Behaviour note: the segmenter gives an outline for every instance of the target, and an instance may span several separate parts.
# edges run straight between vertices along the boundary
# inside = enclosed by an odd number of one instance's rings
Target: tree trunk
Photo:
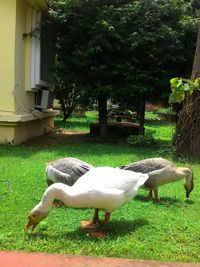
[[[107,100],[106,96],[102,95],[98,97],[98,101],[99,117],[99,126],[100,136],[103,138],[107,136]]]
[[[173,138],[173,143],[177,152],[185,156],[200,156],[200,95],[198,91],[195,91],[191,96],[189,95],[187,96],[185,101],[176,126],[176,130],[175,134]],[[200,24],[198,30],[196,49],[193,66],[191,78],[193,81],[200,76]]]
[[[193,81],[198,77],[200,77],[200,24],[199,22],[198,31],[197,38],[196,49],[194,59],[192,71],[191,80],[193,80]]]
[[[144,131],[145,117],[145,102],[143,101],[141,101],[139,111],[138,118],[139,116],[139,135],[144,135]]]
[[[75,105],[70,107],[67,107],[63,98],[59,98],[60,106],[61,104],[61,109],[63,113],[63,123],[66,123],[66,120],[69,118],[76,106]]]

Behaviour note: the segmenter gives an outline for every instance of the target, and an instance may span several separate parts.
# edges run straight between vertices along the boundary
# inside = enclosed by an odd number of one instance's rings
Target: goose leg
[[[98,231],[90,232],[90,237],[91,239],[96,237],[100,239],[104,239],[108,231],[108,222],[110,218],[110,215],[111,213],[106,212],[105,215],[104,223],[102,228],[101,231]]]
[[[150,201],[153,197],[153,190],[149,190],[149,192],[148,197]]]
[[[154,189],[154,193],[155,201],[158,202],[159,202],[158,191],[158,189]]]
[[[99,209],[95,209],[95,211],[94,215],[93,220],[85,220],[81,221],[81,225],[83,229],[93,229],[98,227],[99,223]]]

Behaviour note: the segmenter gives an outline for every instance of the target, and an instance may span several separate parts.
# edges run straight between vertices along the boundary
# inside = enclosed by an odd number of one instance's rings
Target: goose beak
[[[31,218],[32,217],[28,217],[28,222],[26,226],[24,227],[24,231],[27,231],[32,225],[32,227],[31,234],[35,228],[36,227],[38,223],[34,222]]]

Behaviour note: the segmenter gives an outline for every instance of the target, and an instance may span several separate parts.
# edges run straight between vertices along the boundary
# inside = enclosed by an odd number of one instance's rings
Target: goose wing
[[[108,167],[101,167],[97,168],[94,168],[89,171],[80,178],[71,188],[74,199],[76,198],[77,202],[75,205],[83,207],[88,207],[101,208],[106,210],[110,212],[118,208],[126,203],[132,199],[137,193],[139,189],[145,182],[149,178],[148,174],[137,173],[130,171],[124,170]]]
[[[67,157],[69,158],[64,158],[56,160],[49,165],[47,166],[46,171],[47,179],[48,179],[55,183],[59,182],[64,183],[71,186],[72,185],[84,174],[93,167],[93,166],[85,162],[75,158]]]
[[[164,168],[170,165],[175,167],[175,165],[171,162],[165,159],[161,158],[150,158],[148,159],[147,159],[135,162],[127,165],[121,166],[120,167],[121,169],[133,171],[137,172],[148,173]]]
[[[127,170],[123,170],[115,168],[107,167],[97,167],[99,168],[94,168],[89,171],[82,176],[74,185],[73,188],[77,190],[81,189],[96,190],[100,190],[98,189],[104,190],[108,189],[119,190],[126,192],[134,190],[137,192],[137,191],[141,185],[142,186],[149,176],[146,174],[138,173]]]

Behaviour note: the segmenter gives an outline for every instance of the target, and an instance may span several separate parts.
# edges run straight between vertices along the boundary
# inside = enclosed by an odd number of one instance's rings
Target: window
[[[52,87],[53,80],[52,78],[54,59],[54,36],[48,24],[44,23],[47,18],[46,15],[41,13],[40,11],[34,10],[32,15],[31,30],[32,33],[31,38],[31,58],[30,83],[31,89],[39,89],[44,87],[48,88]]]
[[[31,37],[31,66],[30,85],[32,89],[37,88],[37,87],[40,83],[41,62],[41,46],[40,37],[38,33],[40,32],[41,26],[41,12],[34,10],[32,16],[31,28],[31,32],[33,33]]]

